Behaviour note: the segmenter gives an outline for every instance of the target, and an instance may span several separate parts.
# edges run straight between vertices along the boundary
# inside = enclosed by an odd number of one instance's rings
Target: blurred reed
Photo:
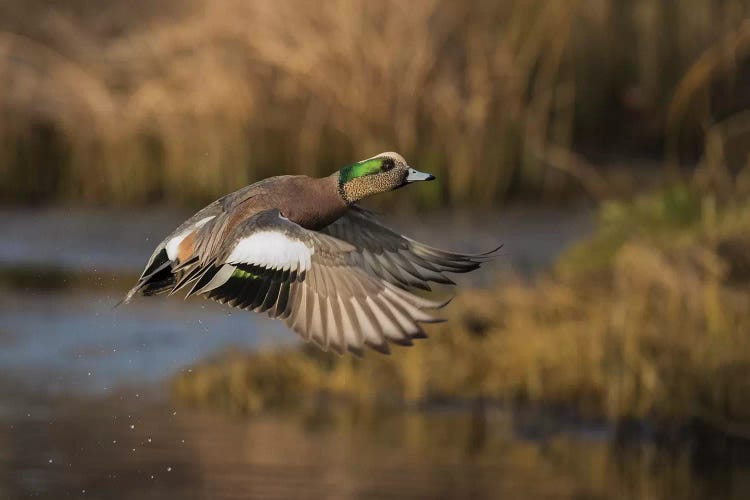
[[[742,61],[750,0],[475,0],[463,3],[440,0],[396,1],[336,0],[319,4],[298,0],[168,0],[160,2],[106,0],[102,2],[33,0],[0,3],[0,200],[11,202],[62,200],[122,204],[148,201],[199,202],[266,176],[282,173],[327,174],[340,166],[383,150],[399,150],[425,170],[434,171],[444,181],[423,190],[419,203],[493,203],[515,189],[553,197],[579,182],[597,197],[607,195],[608,185],[599,171],[574,152],[586,147],[612,155],[618,148],[632,152],[661,140],[671,131],[688,138],[703,125],[690,110],[707,110],[705,99],[691,98],[720,80],[729,82]],[[682,76],[697,63],[717,69],[705,73],[695,68],[681,86]],[[667,114],[676,88],[679,98]]]

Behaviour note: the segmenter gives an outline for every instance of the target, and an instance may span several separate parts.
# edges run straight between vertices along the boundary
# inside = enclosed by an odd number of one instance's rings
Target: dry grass
[[[689,132],[699,129],[689,110],[706,108],[705,99],[693,99],[699,89],[704,90],[742,64],[750,1],[672,0],[511,0],[456,2],[441,0],[396,1],[339,0],[318,5],[300,0],[170,0],[163,2],[32,1],[3,3],[0,10],[0,197],[16,201],[68,199],[102,203],[125,203],[154,200],[189,201],[208,199],[258,178],[284,171],[320,174],[379,150],[397,149],[443,178],[441,185],[424,191],[422,203],[441,201],[490,203],[505,196],[511,188],[530,189],[553,197],[570,185],[571,175],[598,196],[608,190],[596,170],[570,151],[578,143],[610,150],[617,138],[628,137],[625,146],[653,142],[663,136],[666,110],[677,87],[679,100],[672,108],[670,129]],[[695,62],[689,82],[677,84]]]
[[[750,284],[750,205],[745,197],[718,202],[714,195],[697,195],[692,189],[677,188],[630,203],[609,203],[603,207],[599,231],[592,239],[580,244],[561,259],[553,273],[531,284],[505,279],[493,289],[462,292],[446,311],[449,322],[431,329],[431,339],[412,348],[398,350],[390,357],[371,355],[362,360],[320,354],[309,348],[272,353],[227,354],[201,364],[173,379],[173,390],[178,399],[243,413],[291,404],[302,404],[316,394],[330,394],[366,409],[478,398],[570,408],[584,415],[613,419],[646,418],[670,424],[699,419],[728,432],[750,433]]]

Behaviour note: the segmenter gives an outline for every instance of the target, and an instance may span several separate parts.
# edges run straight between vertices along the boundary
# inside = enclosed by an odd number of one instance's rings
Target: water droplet
[[[53,463],[53,459],[49,459],[48,462],[48,463],[52,464]]]
[[[171,466],[167,467],[167,472],[171,472],[172,468]]]
[[[133,424],[131,424],[130,427],[131,430],[135,429],[135,425]]]

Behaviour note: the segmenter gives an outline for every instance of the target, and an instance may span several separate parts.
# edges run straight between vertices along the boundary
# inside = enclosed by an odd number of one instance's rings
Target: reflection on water
[[[750,463],[717,461],[716,456],[706,456],[703,464],[697,462],[700,453],[685,447],[670,453],[646,442],[615,447],[610,441],[578,432],[553,434],[542,440],[517,438],[513,416],[494,411],[484,420],[486,427],[477,441],[476,418],[461,412],[439,412],[382,417],[374,421],[355,423],[321,417],[297,418],[266,416],[244,419],[194,412],[153,402],[144,403],[131,395],[104,401],[59,402],[53,405],[21,405],[0,420],[0,498],[21,498],[37,495],[47,498],[317,498],[556,498],[577,499],[600,498],[746,498],[750,491]]]

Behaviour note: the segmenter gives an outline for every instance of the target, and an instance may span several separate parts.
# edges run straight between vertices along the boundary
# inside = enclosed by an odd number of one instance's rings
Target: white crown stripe
[[[226,261],[233,264],[240,263],[252,264],[270,269],[285,270],[298,270],[305,271],[309,269],[314,248],[308,246],[299,240],[291,239],[279,232],[271,231],[260,231],[240,240],[229,255]]]

